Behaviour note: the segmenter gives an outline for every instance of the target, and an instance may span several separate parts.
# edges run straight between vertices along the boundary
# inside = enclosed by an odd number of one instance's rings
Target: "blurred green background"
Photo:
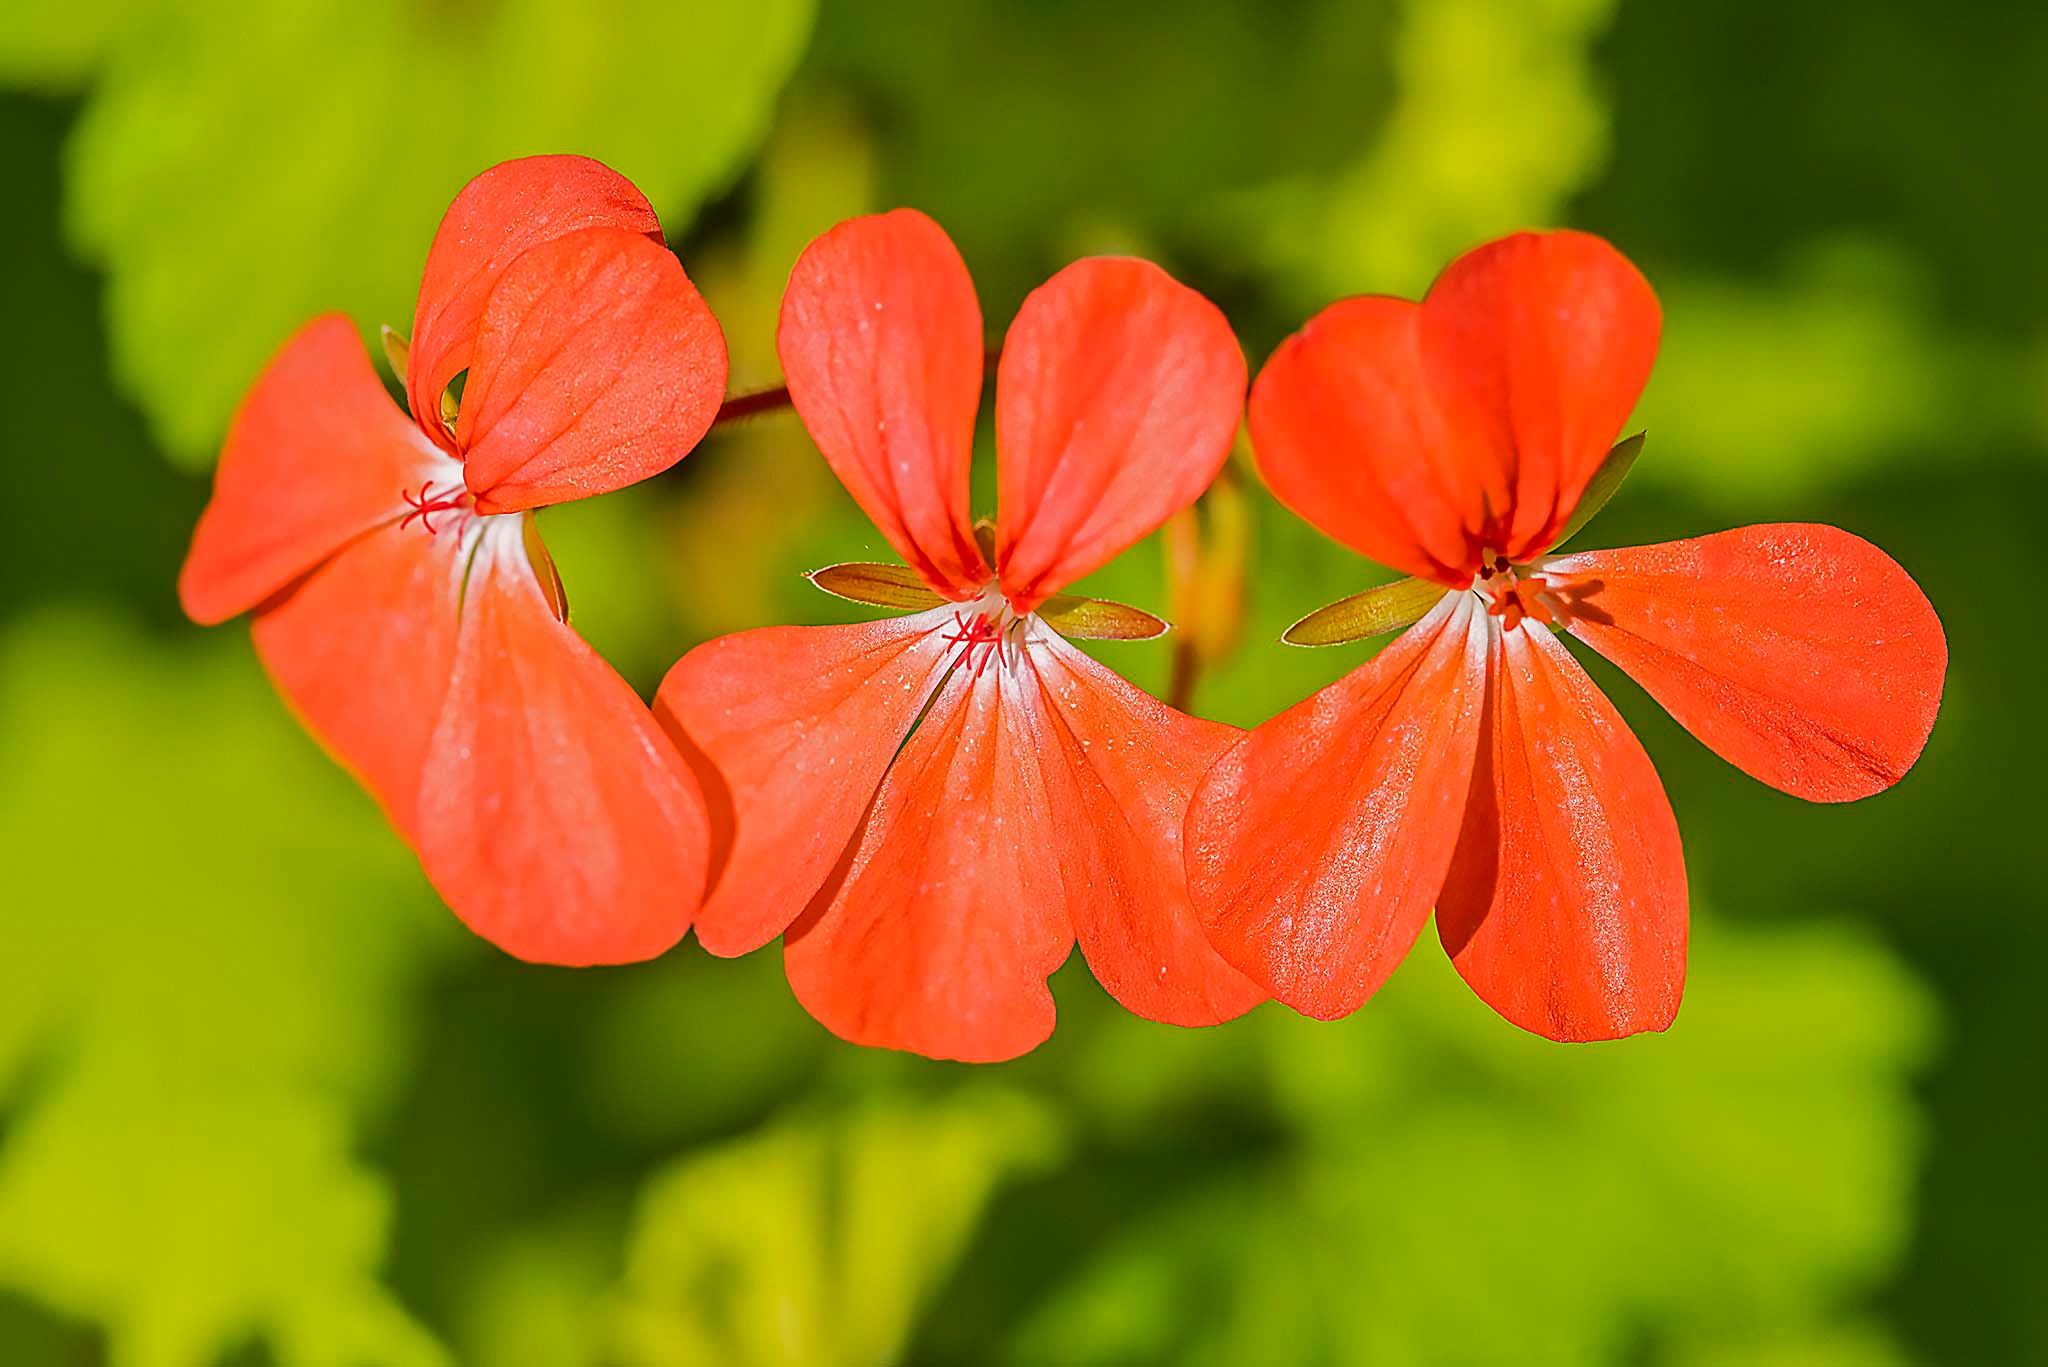
[[[1211,5],[478,0],[18,1],[0,8],[1,417],[11,513],[0,593],[0,853],[7,871],[0,977],[0,1363],[93,1364],[1194,1363],[2005,1364],[2048,1360],[2041,849],[2040,631],[2008,608],[2040,556],[2048,414],[2048,271],[2039,267],[2048,11],[2020,0],[1962,6],[1543,0],[1225,0]],[[1919,579],[1945,619],[1953,659],[1943,716],[1920,767],[1893,793],[1847,809],[1801,805],[1722,766],[1598,660],[1591,664],[1657,758],[1685,833],[1697,928],[1688,1000],[1673,1032],[1607,1046],[1555,1047],[1506,1027],[1456,982],[1431,935],[1366,1010],[1324,1027],[1270,1005],[1227,1027],[1188,1033],[1123,1016],[1072,962],[1054,982],[1063,1019],[1053,1041],[1015,1065],[972,1069],[840,1045],[794,1005],[774,950],[722,963],[686,944],[655,964],[585,973],[520,966],[460,932],[366,800],[286,717],[236,626],[202,633],[179,619],[172,580],[232,403],[291,327],[327,307],[405,327],[431,228],[458,185],[495,159],[557,149],[604,157],[645,187],[730,335],[736,387],[774,384],[773,309],[801,245],[843,216],[906,202],[931,211],[959,240],[997,330],[1032,283],[1087,250],[1143,251],[1224,305],[1255,364],[1311,311],[1350,291],[1418,292],[1451,254],[1517,226],[1571,223],[1610,235],[1660,288],[1668,340],[1641,414],[1649,450],[1586,544],[1630,544],[1781,518],[1832,521],[1882,543]],[[694,641],[742,626],[840,616],[797,572],[885,551],[787,415],[721,434],[652,485],[544,515],[583,631],[644,689]],[[1289,652],[1272,641],[1293,616],[1382,576],[1253,495],[1204,519],[1222,564],[1241,531],[1250,582],[1243,646],[1204,674],[1196,710],[1250,724],[1356,663],[1365,648]],[[1100,591],[1164,610],[1167,560],[1156,537],[1099,578]],[[1158,690],[1168,645],[1112,646],[1104,658]]]

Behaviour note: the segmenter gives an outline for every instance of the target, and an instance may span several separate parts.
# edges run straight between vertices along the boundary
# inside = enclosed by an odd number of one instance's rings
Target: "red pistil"
[[[440,494],[434,493],[435,483],[429,480],[415,492],[401,490],[401,498],[411,510],[400,522],[401,529],[408,527],[417,519],[430,535],[438,532],[431,520],[436,513],[457,511],[470,505],[471,497],[467,489],[459,484]]]
[[[978,614],[971,619],[961,612],[954,612],[954,630],[943,638],[947,644],[961,647],[961,665],[974,663],[974,653],[978,648],[983,652],[979,663],[975,665],[972,682],[977,682],[991,659],[1000,657],[1006,665],[1008,660],[1004,653],[1004,633],[995,619],[986,614]]]

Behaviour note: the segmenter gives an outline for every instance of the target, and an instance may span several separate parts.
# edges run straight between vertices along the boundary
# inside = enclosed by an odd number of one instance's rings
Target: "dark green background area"
[[[1920,766],[1892,793],[1843,808],[1798,804],[1721,764],[1603,661],[1588,662],[1656,760],[1683,829],[1699,935],[1684,1012],[1667,1038],[1567,1049],[1520,1037],[1455,983],[1429,930],[1384,996],[1341,1025],[1313,1026],[1272,1004],[1215,1031],[1183,1032],[1124,1019],[1075,959],[1055,980],[1060,1031],[1026,1060],[981,1070],[862,1051],[830,1039],[791,1000],[774,949],[727,963],[685,944],[655,964],[584,973],[519,966],[458,934],[349,781],[323,763],[263,685],[239,625],[203,634],[177,613],[173,579],[206,486],[209,327],[188,327],[189,386],[141,279],[205,289],[211,230],[113,171],[124,155],[204,189],[208,150],[106,108],[276,56],[185,44],[177,6],[136,3],[126,38],[72,40],[61,11],[3,27],[0,427],[11,508],[0,605],[0,848],[17,884],[0,906],[0,1363],[617,1362],[2017,1363],[2048,1359],[2048,1106],[2043,1090],[2042,635],[2029,608],[2048,500],[2048,272],[2039,268],[2048,18],[2037,6],[1515,3],[1404,4],[822,4],[790,72],[729,96],[759,107],[725,165],[691,169],[619,137],[733,341],[736,385],[773,383],[773,301],[802,241],[852,212],[909,202],[946,224],[974,269],[993,336],[1027,289],[1080,251],[1143,250],[1226,307],[1254,365],[1316,306],[1347,291],[1420,289],[1415,266],[1518,227],[1566,222],[1611,236],[1660,288],[1668,342],[1644,409],[1646,456],[1584,542],[1634,545],[1771,519],[1833,522],[1885,546],[1935,602],[1952,654],[1943,715]],[[744,625],[843,618],[797,572],[883,550],[786,416],[713,437],[671,476],[544,519],[583,631],[643,688],[696,640]],[[1245,639],[1202,678],[1196,711],[1251,725],[1358,662],[1366,647],[1293,653],[1272,639],[1292,617],[1381,576],[1254,493]],[[375,302],[402,323],[442,191],[390,208],[399,273]],[[1102,574],[1101,591],[1164,610],[1157,541]],[[575,108],[561,126],[613,136],[588,88],[538,83],[521,98]],[[1157,690],[1167,647],[1143,644],[1103,656]],[[746,51],[746,8],[704,7],[700,20]],[[1543,103],[1491,111],[1495,63]],[[624,61],[598,28],[559,60]],[[427,24],[490,28],[493,7],[454,6]],[[227,1252],[188,1242],[218,1209]],[[289,147],[293,159],[349,155],[341,139]],[[220,216],[292,211],[223,196]],[[164,1258],[197,1271],[167,1302]]]

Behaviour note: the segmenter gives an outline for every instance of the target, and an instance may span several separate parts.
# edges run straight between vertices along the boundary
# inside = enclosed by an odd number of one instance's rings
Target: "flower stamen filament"
[[[435,514],[447,512],[457,512],[471,506],[472,498],[466,487],[458,483],[442,493],[435,493],[436,483],[430,480],[422,484],[417,491],[401,490],[401,498],[410,510],[400,521],[401,529],[409,527],[416,519],[431,536],[438,532],[432,521]]]
[[[978,682],[992,660],[1007,670],[1023,659],[1030,614],[1019,614],[993,595],[985,595],[953,612],[953,627],[941,638],[946,645],[957,648],[955,668],[972,667],[971,682]]]

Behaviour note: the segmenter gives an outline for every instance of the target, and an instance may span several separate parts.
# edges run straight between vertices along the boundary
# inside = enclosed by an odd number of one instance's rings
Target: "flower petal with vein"
[[[1237,733],[1162,705],[1073,647],[1052,624],[1101,618],[1136,636],[1155,620],[1129,609],[1084,613],[1056,594],[1191,504],[1221,468],[1239,425],[1247,371],[1229,325],[1209,301],[1142,260],[1096,257],[1071,264],[1027,297],[1006,337],[996,380],[998,512],[986,551],[969,513],[969,469],[985,361],[981,313],[966,267],[946,234],[924,215],[905,210],[845,222],[810,245],[795,268],[783,304],[777,343],[794,406],[834,471],[922,584],[907,588],[887,566],[819,574],[819,585],[881,605],[928,604],[899,617],[852,626],[764,628],[711,641],[682,658],[662,685],[656,707],[715,787],[710,804],[731,830],[695,931],[714,954],[743,954],[783,934],[788,978],[803,1005],[844,1039],[964,1060],[1009,1059],[1046,1039],[1055,1023],[1047,979],[1077,943],[1100,981],[1125,1007],[1154,1019],[1196,1026],[1235,1017],[1266,995],[1208,947],[1188,908],[1179,845],[1192,787]]]
[[[521,959],[576,964],[636,960],[658,954],[684,935],[704,880],[709,835],[701,790],[632,689],[567,625],[565,599],[530,510],[619,488],[665,469],[689,452],[713,422],[727,377],[724,339],[637,189],[614,171],[580,156],[540,156],[504,163],[470,181],[449,208],[428,255],[410,342],[388,346],[409,400],[410,416],[388,398],[348,318],[330,314],[302,327],[259,378],[233,422],[179,587],[186,613],[208,625],[249,611],[262,662],[303,722],[372,792],[452,909],[475,931]]]
[[[1280,347],[1253,385],[1248,420],[1259,470],[1284,504],[1351,549],[1438,587],[1437,602],[1367,665],[1245,735],[1203,779],[1185,835],[1191,894],[1208,938],[1225,959],[1295,1010],[1327,1019],[1354,1011],[1387,979],[1435,908],[1442,942],[1469,986],[1512,1023],[1557,1040],[1592,1040],[1669,1026],[1685,980],[1688,892],[1676,821],[1648,756],[1559,638],[1572,635],[1621,667],[1710,748],[1765,783],[1814,802],[1855,800],[1896,784],[1917,759],[1935,722],[1946,669],[1946,642],[1935,612],[1907,573],[1876,547],[1828,525],[1770,524],[1642,548],[1558,554],[1552,550],[1610,491],[1641,443],[1614,444],[1652,368],[1662,323],[1658,302],[1642,275],[1606,242],[1578,232],[1522,233],[1480,247],[1450,265],[1421,303],[1366,296],[1332,304]],[[1352,612],[1343,603],[1314,616],[1318,627]]]

